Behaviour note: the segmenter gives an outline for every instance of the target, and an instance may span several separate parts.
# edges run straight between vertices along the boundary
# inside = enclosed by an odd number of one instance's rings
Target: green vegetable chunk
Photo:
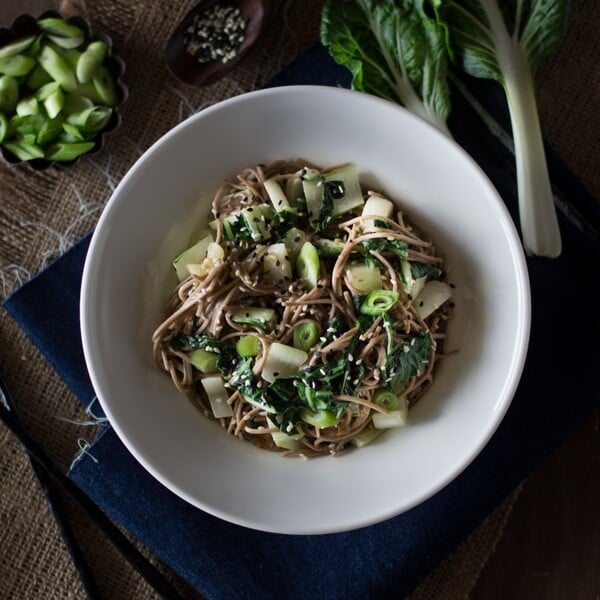
[[[0,76],[0,109],[6,113],[12,113],[15,109],[19,99],[18,81],[9,75]]]
[[[32,70],[36,63],[36,62],[33,58],[23,55],[11,55],[0,59],[0,73],[12,76],[13,77],[19,77],[27,75]]]
[[[303,408],[299,412],[300,419],[308,424],[318,428],[325,428],[335,426],[339,422],[339,418],[332,410],[318,410],[314,411],[307,408]]]
[[[1,144],[6,136],[8,129],[8,121],[6,117],[3,113],[0,112],[0,142]]]
[[[31,45],[36,38],[36,36],[27,36],[27,37],[20,39],[5,46],[0,49],[0,59],[19,54],[27,50]]]
[[[373,399],[375,403],[389,411],[398,409],[400,405],[400,401],[397,395],[390,390],[384,389],[379,389],[375,394]]]
[[[67,61],[49,46],[44,46],[41,53],[38,58],[41,65],[48,73],[51,77],[61,85],[65,91],[72,91],[77,87],[78,83],[74,73]]]
[[[316,288],[320,274],[320,265],[318,253],[316,248],[312,243],[307,241],[303,245],[296,261],[296,268],[298,275],[309,288]]]
[[[200,372],[208,374],[211,373],[215,373],[218,371],[217,366],[218,354],[202,349],[197,349],[190,353],[189,358],[192,365],[197,368]]]
[[[315,321],[307,321],[296,326],[293,331],[293,343],[294,347],[307,352],[316,345],[319,337],[319,332],[318,327]]]
[[[94,142],[81,142],[79,143],[59,143],[49,148],[46,152],[45,156],[47,159],[61,162],[65,162],[73,160],[82,154],[86,153],[94,147]]]
[[[239,355],[243,357],[252,357],[256,356],[260,353],[262,345],[259,338],[253,335],[246,335],[239,338],[236,344],[236,349]]]
[[[389,311],[398,300],[400,295],[396,292],[388,290],[374,290],[369,293],[362,304],[360,310],[363,314],[372,315],[380,315]]]

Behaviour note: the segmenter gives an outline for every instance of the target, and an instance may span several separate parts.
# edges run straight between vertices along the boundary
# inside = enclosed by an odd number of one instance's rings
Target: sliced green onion
[[[84,39],[83,35],[75,37],[63,37],[51,35],[48,35],[48,37],[53,43],[62,48],[67,49],[73,49],[78,47],[83,43]]]
[[[86,51],[82,53],[78,60],[76,67],[76,75],[78,80],[82,83],[90,82],[104,59],[104,55],[93,49],[91,44]]]
[[[16,110],[17,115],[23,117],[38,114],[40,111],[39,105],[37,99],[33,97],[22,99],[17,105]]]
[[[63,120],[61,117],[50,119],[46,119],[36,137],[36,143],[41,146],[45,145],[55,140],[63,130],[62,128]]]
[[[108,52],[108,48],[107,43],[101,40],[97,40],[90,43],[85,51],[96,56],[101,62],[105,59]]]
[[[78,27],[61,18],[47,17],[49,18],[39,19],[37,23],[41,30],[50,35],[65,38],[77,38],[79,37],[84,38],[84,32]]]
[[[21,116],[15,115],[10,119],[8,129],[8,136],[12,137],[16,136],[37,135],[43,124],[44,118],[40,113],[33,115]]]
[[[35,39],[35,36],[28,36],[5,46],[0,49],[0,58],[4,58],[21,53],[28,49]]]
[[[10,114],[14,111],[19,99],[19,90],[17,80],[8,75],[0,76],[0,110]]]
[[[318,253],[316,248],[312,243],[307,241],[303,245],[296,261],[296,269],[299,277],[307,284],[309,288],[316,288],[320,273],[320,265]]]
[[[86,153],[94,147],[94,142],[81,142],[79,143],[60,143],[53,146],[47,150],[46,157],[49,160],[62,161],[64,162],[73,160],[82,154]]]
[[[307,352],[318,342],[319,332],[316,322],[311,320],[300,324],[295,327],[293,331],[293,343],[294,347]]]
[[[260,353],[262,345],[259,338],[255,336],[251,335],[247,335],[239,338],[236,344],[236,349],[239,355],[243,357],[252,357],[256,356]]]
[[[218,354],[202,349],[198,349],[189,354],[189,358],[192,365],[202,373],[213,373],[217,372],[217,364]]]
[[[8,122],[6,117],[1,111],[0,113],[0,143],[3,143],[2,142],[6,136],[6,135],[8,128]]]
[[[85,139],[83,135],[77,127],[71,124],[67,123],[63,123],[62,128],[65,134],[61,136],[61,140],[68,143],[73,143],[85,141]]]
[[[28,76],[26,82],[28,87],[32,90],[37,90],[48,83],[52,83],[53,81],[51,77],[48,73],[42,66],[38,64],[31,72]]]
[[[5,58],[0,58],[0,73],[9,75],[15,77],[20,77],[26,75],[35,67],[36,63],[35,59],[27,56],[18,54],[4,57]]]
[[[363,314],[372,315],[380,315],[385,313],[391,309],[394,304],[399,300],[399,293],[389,290],[374,290],[369,293],[362,305],[360,310]]]
[[[92,81],[95,88],[103,103],[110,107],[114,107],[118,102],[118,94],[113,77],[106,67],[100,64],[93,77]]]
[[[67,119],[68,122],[86,131],[95,132],[105,127],[112,114],[112,109],[104,107],[96,107],[88,108],[78,113],[70,114]]]
[[[24,142],[5,142],[4,147],[20,159],[20,160],[25,161],[33,160],[39,158],[43,158],[44,154],[43,150],[39,146],[22,141]]]
[[[320,428],[325,428],[335,426],[339,421],[339,419],[333,411],[329,410],[318,410],[314,411],[307,408],[302,408],[299,412],[300,419],[312,426]]]
[[[44,106],[48,115],[51,120],[58,116],[64,105],[64,96],[62,91],[59,86],[55,91],[44,100]]]
[[[400,407],[400,400],[396,394],[389,390],[383,389],[379,389],[375,394],[373,400],[375,403],[389,411],[396,410]]]
[[[64,90],[71,92],[79,85],[72,69],[64,57],[60,55],[51,47],[47,45],[42,50],[38,59],[43,68],[48,72],[50,76],[62,86]]]

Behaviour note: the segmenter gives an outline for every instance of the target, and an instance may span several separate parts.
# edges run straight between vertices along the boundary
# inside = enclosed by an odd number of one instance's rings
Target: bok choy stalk
[[[561,239],[552,194],[535,98],[533,75],[540,61],[554,51],[562,36],[566,24],[567,4],[566,0],[460,0],[434,0],[438,16],[449,30],[451,50],[466,72],[474,76],[495,79],[504,86],[511,118],[515,148],[520,218],[524,247],[529,254],[556,258],[561,252]]]
[[[430,0],[349,0],[344,2],[328,0],[323,8],[321,24],[321,40],[336,62],[347,67],[352,73],[352,88],[397,102],[448,134],[446,123],[450,110],[449,91],[447,81],[448,60],[445,27],[426,14],[424,4]]]

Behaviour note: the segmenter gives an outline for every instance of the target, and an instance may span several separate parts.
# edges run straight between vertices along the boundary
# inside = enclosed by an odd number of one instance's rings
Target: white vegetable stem
[[[536,103],[533,79],[527,62],[520,47],[515,47],[515,56],[514,69],[505,71],[505,87],[511,119],[515,148],[515,154],[517,173],[520,220],[524,246],[527,253],[552,258],[559,256],[561,252],[561,238],[554,204]]]
[[[554,258],[560,255],[562,245],[549,177],[536,103],[533,78],[525,50],[518,40],[518,26],[514,38],[509,35],[497,3],[492,0],[483,0],[481,2],[489,22],[500,69],[503,75],[505,89],[511,118],[516,160],[520,219],[524,247],[527,253]]]

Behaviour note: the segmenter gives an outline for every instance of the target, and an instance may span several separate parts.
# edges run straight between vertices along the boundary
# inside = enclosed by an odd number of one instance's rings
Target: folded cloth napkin
[[[402,597],[501,501],[599,402],[596,367],[599,363],[600,324],[596,315],[600,287],[596,269],[600,255],[596,229],[600,221],[598,205],[548,148],[553,183],[557,189],[564,249],[559,260],[528,258],[533,307],[531,342],[524,373],[513,403],[499,429],[483,451],[463,473],[432,498],[404,514],[371,527],[345,533],[317,536],[290,536],[258,532],[224,522],[197,509],[175,496],[150,476],[127,451],[108,426],[86,455],[73,466],[68,475],[106,512],[208,598],[293,598],[354,599]],[[78,305],[81,274],[89,239],[84,239],[43,273],[16,292],[4,305],[84,404],[94,398],[79,341]],[[513,159],[509,149],[495,138],[471,103],[455,88],[453,97],[454,115],[450,125],[457,141],[471,153],[491,178],[514,216],[517,212]],[[348,85],[347,73],[332,62],[325,50],[317,45],[291,64],[271,85],[306,83]],[[501,127],[508,127],[502,92],[492,83],[468,80],[467,86]]]

